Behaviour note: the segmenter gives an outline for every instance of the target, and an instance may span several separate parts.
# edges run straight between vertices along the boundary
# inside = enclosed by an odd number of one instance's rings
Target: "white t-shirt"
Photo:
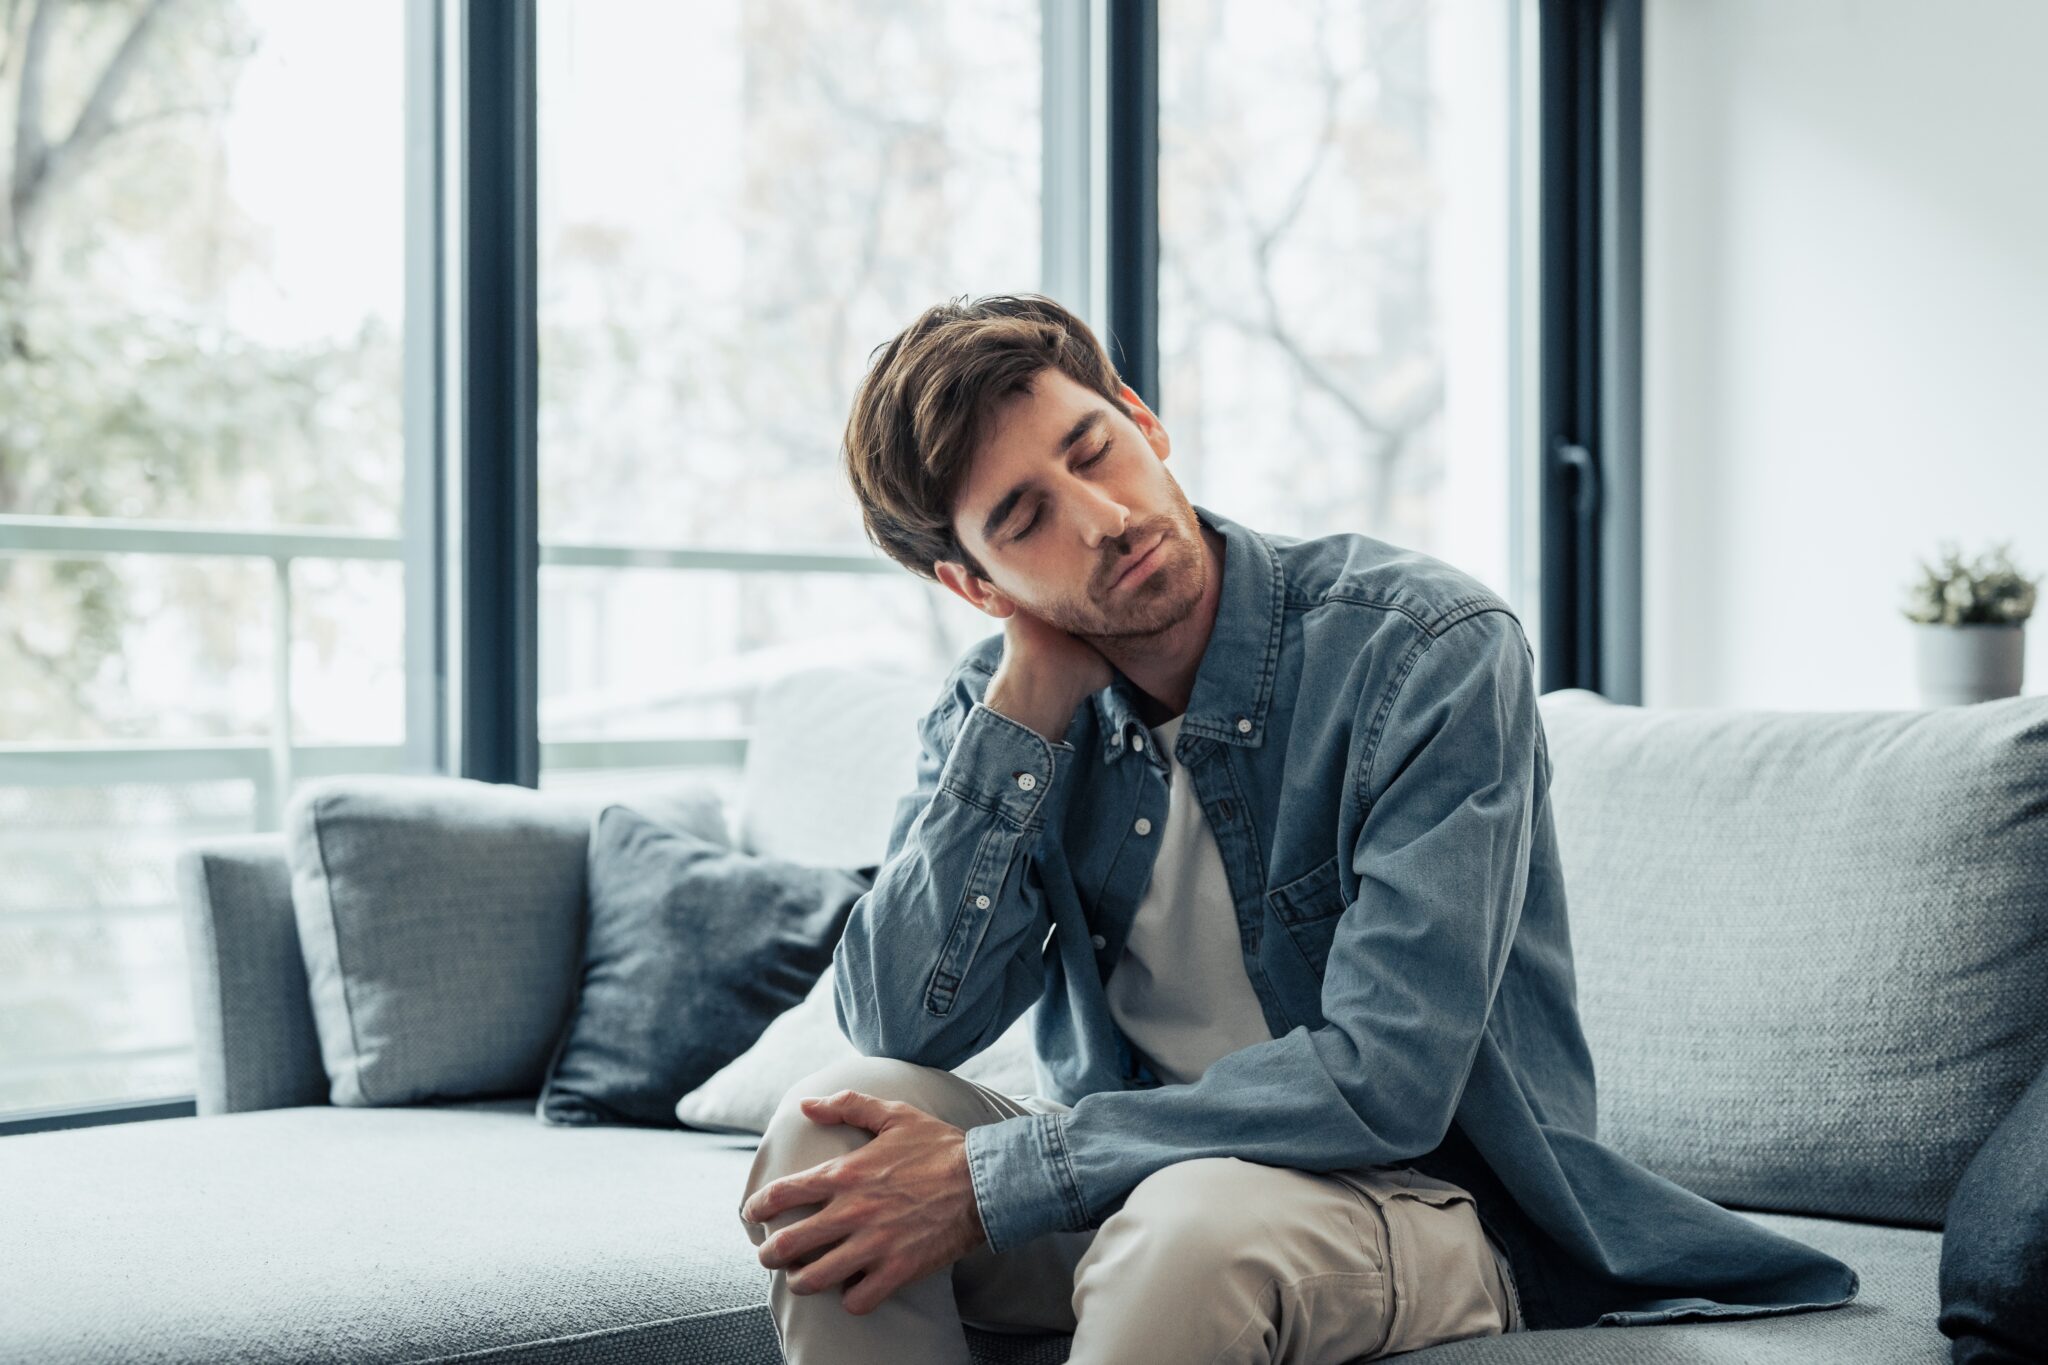
[[[1178,716],[1149,731],[1170,771],[1169,803],[1163,826],[1150,835],[1160,840],[1151,877],[1131,927],[1127,943],[1106,984],[1109,1010],[1123,1032],[1153,1061],[1155,1071],[1168,1083],[1193,1083],[1218,1057],[1273,1037],[1245,969],[1237,919],[1221,856],[1188,774],[1171,756],[1183,717]]]

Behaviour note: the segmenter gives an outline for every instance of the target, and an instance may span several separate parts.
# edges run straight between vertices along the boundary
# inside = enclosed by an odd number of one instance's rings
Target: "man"
[[[787,1358],[799,1362],[966,1362],[963,1326],[1073,1332],[1070,1362],[1338,1362],[1515,1330],[1760,1315],[1835,1305],[1856,1293],[1854,1270],[1647,1172],[1596,1142],[1594,1072],[1581,1029],[1531,648],[1504,600],[1446,562],[1355,533],[1306,540],[1261,534],[1188,501],[1166,467],[1171,439],[1079,320],[1051,300],[1025,294],[937,305],[878,351],[849,418],[845,458],[872,539],[1004,625],[961,658],[920,727],[922,757],[872,887],[855,906],[835,957],[838,1022],[865,1057],[814,1073],[787,1096],[760,1144],[740,1212],[771,1276],[771,1307]],[[1043,1096],[1003,1096],[950,1074],[1032,1006]]]

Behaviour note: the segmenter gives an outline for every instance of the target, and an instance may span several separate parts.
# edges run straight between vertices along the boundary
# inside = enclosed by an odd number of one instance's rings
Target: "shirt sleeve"
[[[956,671],[941,699],[919,724],[920,748],[914,789],[899,800],[885,858],[870,889],[856,901],[834,955],[836,1015],[843,1033],[861,1053],[951,1070],[989,1045],[1043,993],[1043,970],[1038,951],[1052,923],[1031,853],[1045,826],[1051,796],[1067,779],[1075,751],[1071,742],[1054,742],[982,702],[990,676],[967,666]]]
[[[1175,1161],[1222,1155],[1311,1171],[1399,1163],[1434,1149],[1448,1131],[1486,1028],[1518,925],[1528,877],[1535,812],[1549,780],[1534,686],[1534,658],[1516,618],[1505,608],[1488,606],[1423,638],[1356,775],[1365,820],[1349,856],[1358,891],[1338,920],[1322,985],[1322,1026],[1301,1027],[1219,1058],[1192,1084],[1087,1094],[1065,1114],[1033,1114],[968,1129],[968,1163],[991,1246],[999,1251],[1045,1232],[1095,1227],[1148,1175]],[[1374,725],[1385,698],[1361,697],[1357,725]]]

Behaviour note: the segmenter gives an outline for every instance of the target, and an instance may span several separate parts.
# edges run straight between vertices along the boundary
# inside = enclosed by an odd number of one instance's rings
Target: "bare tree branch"
[[[59,0],[37,0],[23,44],[21,71],[17,91],[16,136],[9,199],[17,243],[23,236],[20,223],[36,185],[40,183],[48,151],[42,124],[43,73],[50,32]]]
[[[1305,165],[1282,198],[1277,216],[1263,222],[1247,198],[1241,178],[1226,167],[1218,182],[1250,240],[1254,283],[1259,306],[1257,317],[1218,304],[1186,269],[1176,269],[1190,298],[1213,320],[1273,346],[1287,358],[1297,383],[1328,398],[1371,445],[1375,524],[1383,524],[1390,511],[1395,471],[1412,438],[1442,406],[1443,382],[1440,366],[1398,413],[1377,411],[1304,343],[1290,326],[1275,287],[1275,260],[1301,215],[1325,169],[1337,141],[1343,97],[1352,81],[1369,71],[1385,75],[1381,62],[1347,75],[1335,68],[1327,35],[1329,12],[1324,6],[1317,11],[1313,44],[1321,99],[1317,131]],[[1422,13],[1419,5],[1388,29],[1395,33],[1412,26]],[[1303,390],[1297,385],[1293,402],[1298,415]]]
[[[15,248],[24,273],[30,256],[28,246],[35,220],[55,183],[76,172],[94,150],[125,125],[115,122],[115,110],[146,49],[151,32],[172,0],[147,0],[101,73],[68,134],[53,147],[46,140],[42,126],[41,85],[49,31],[58,0],[39,0],[26,49],[21,83],[12,202]]]
[[[106,136],[113,126],[113,111],[144,50],[150,31],[168,7],[170,0],[145,0],[144,6],[100,76],[60,150],[60,154],[81,154]]]
[[[6,48],[0,51],[0,80],[4,80],[17,55],[18,46],[15,34],[16,22],[20,12],[21,0],[8,0],[4,19],[0,19],[0,38],[5,38]]]

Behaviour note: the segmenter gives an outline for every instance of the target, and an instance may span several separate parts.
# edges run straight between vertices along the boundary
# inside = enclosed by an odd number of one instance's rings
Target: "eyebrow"
[[[1013,487],[998,500],[984,521],[981,534],[984,540],[992,542],[996,530],[1006,521],[1022,498],[1038,486],[1036,478],[1028,478]],[[1054,452],[1055,456],[1062,454],[1082,439],[1108,415],[1107,409],[1098,407],[1086,413],[1076,421],[1059,441]]]

